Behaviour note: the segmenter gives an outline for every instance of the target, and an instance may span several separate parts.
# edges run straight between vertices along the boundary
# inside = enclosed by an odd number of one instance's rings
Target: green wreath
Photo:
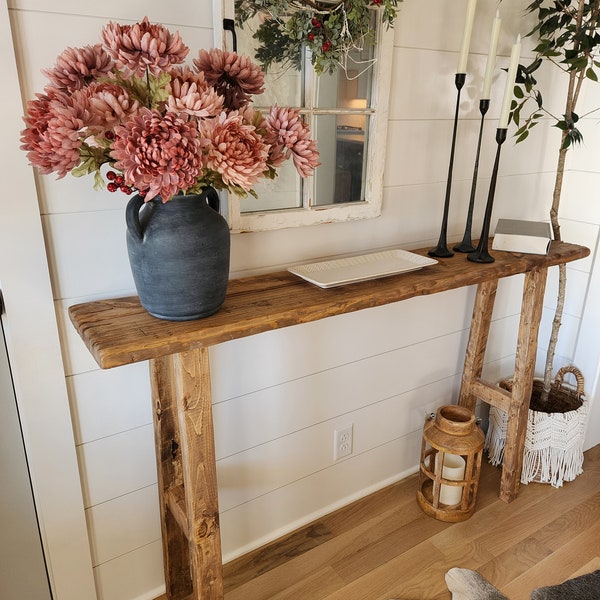
[[[317,74],[325,72],[333,73],[340,67],[345,68],[347,55],[352,50],[375,44],[375,32],[372,26],[373,12],[388,27],[393,26],[401,0],[334,0],[330,2],[319,0],[235,0],[236,22],[239,27],[257,15],[261,16],[261,22],[252,36],[259,42],[255,57],[266,71],[275,63],[300,70],[302,51],[306,46],[311,52],[311,61]]]

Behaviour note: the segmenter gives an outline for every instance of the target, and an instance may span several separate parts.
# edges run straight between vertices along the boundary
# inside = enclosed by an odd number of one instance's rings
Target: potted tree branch
[[[584,139],[577,126],[580,118],[576,110],[582,87],[586,81],[598,82],[600,35],[598,29],[600,14],[600,0],[534,0],[527,8],[527,12],[537,14],[537,22],[528,36],[538,36],[534,58],[529,65],[519,65],[511,118],[517,126],[516,143],[524,141],[541,119],[550,117],[561,132],[556,173],[550,213],[550,219],[555,240],[561,240],[559,213],[567,153]],[[567,272],[564,264],[559,266],[559,282],[556,306],[547,352],[543,380],[534,381],[529,413],[528,428],[521,480],[524,484],[533,481],[547,482],[557,487],[573,479],[582,472],[583,446],[588,408],[584,394],[582,373],[574,367],[564,367],[558,371],[556,378],[552,381],[553,366],[565,300]],[[548,64],[560,69],[568,80],[564,109],[562,116],[556,116],[546,106],[535,76],[541,66]],[[500,464],[503,454],[507,415],[492,408],[486,444],[492,464]],[[576,377],[576,389],[563,385],[563,376],[570,372]],[[510,390],[512,380],[504,380],[500,385]],[[524,117],[532,105],[532,110]]]

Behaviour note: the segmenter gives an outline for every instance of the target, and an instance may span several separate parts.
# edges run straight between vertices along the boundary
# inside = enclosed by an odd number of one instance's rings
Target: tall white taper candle
[[[463,35],[460,51],[457,73],[466,73],[467,60],[469,51],[472,30],[474,21],[475,11],[477,3],[477,0],[468,0],[467,10]]]
[[[512,49],[506,84],[503,101],[498,126],[499,129],[506,129],[508,125],[508,121],[510,112],[510,108],[514,92],[514,86],[516,78],[518,65],[520,57],[521,44],[519,35]]]
[[[481,96],[482,99],[490,99],[490,94],[494,69],[496,62],[496,56],[501,24],[501,19],[499,15],[499,11],[497,11],[492,28],[489,48]]]

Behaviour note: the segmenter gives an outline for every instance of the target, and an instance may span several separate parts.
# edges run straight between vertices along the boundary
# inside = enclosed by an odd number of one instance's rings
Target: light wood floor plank
[[[527,600],[533,588],[558,584],[573,577],[581,570],[583,566],[590,562],[590,557],[598,556],[600,545],[598,541],[600,537],[600,520],[578,535],[573,536],[568,542],[510,583],[502,588],[503,592],[513,600]]]
[[[600,568],[600,445],[586,452],[583,474],[559,489],[540,484],[521,486],[518,498],[508,505],[498,499],[500,470],[484,463],[476,512],[467,522],[453,524],[442,523],[423,514],[416,504],[417,477],[413,476],[329,515],[310,525],[224,566],[226,600],[451,600],[443,575],[454,566],[477,570],[512,600],[526,600],[534,588],[560,583],[565,580]]]
[[[599,555],[584,565],[577,571],[573,573],[572,577],[577,577],[600,569],[600,555]]]

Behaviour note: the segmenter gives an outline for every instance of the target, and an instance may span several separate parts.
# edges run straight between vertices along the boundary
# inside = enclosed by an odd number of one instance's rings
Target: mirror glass
[[[362,49],[356,48],[350,52],[345,69],[341,66],[335,73],[316,76],[311,66],[308,51],[302,58],[302,70],[272,64],[265,75],[265,93],[255,98],[255,108],[266,110],[269,105],[276,104],[300,108],[318,144],[321,164],[312,177],[304,180],[299,177],[291,161],[287,162],[273,181],[262,180],[255,188],[259,198],[247,197],[239,208],[244,213],[316,206],[321,207],[345,203],[365,203],[365,178],[368,150],[367,146],[370,116],[373,111],[371,107],[371,92],[373,76],[374,47]],[[239,53],[255,56],[256,42],[252,37],[260,18],[259,14],[236,28]]]

